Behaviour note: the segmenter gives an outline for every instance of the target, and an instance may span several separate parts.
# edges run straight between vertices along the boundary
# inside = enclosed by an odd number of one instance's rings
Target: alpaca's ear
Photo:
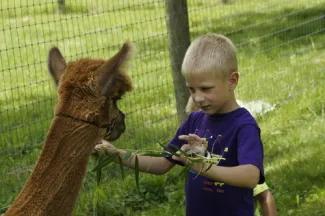
[[[117,54],[103,64],[96,72],[96,77],[98,82],[101,89],[100,90],[102,95],[105,95],[110,85],[112,85],[115,77],[124,69],[129,61],[133,55],[135,51],[135,47],[133,44],[129,43],[125,43]]]
[[[59,81],[61,76],[65,70],[67,65],[66,62],[59,49],[55,47],[54,47],[49,51],[48,60],[48,68],[57,86],[58,86]]]

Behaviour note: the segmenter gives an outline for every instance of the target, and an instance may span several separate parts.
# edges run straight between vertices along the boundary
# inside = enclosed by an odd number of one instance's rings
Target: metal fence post
[[[189,93],[184,80],[181,73],[181,67],[184,56],[187,49],[190,43],[189,23],[188,19],[188,15],[187,0],[165,0],[166,12],[166,19],[168,34],[169,45],[170,59],[172,70],[173,81],[176,100],[178,120],[179,122],[183,122],[186,117],[185,108],[189,97]]]

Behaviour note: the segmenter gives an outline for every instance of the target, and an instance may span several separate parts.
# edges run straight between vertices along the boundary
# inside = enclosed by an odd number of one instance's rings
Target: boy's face
[[[224,77],[218,76],[213,73],[192,73],[185,76],[186,84],[191,94],[192,99],[194,102],[204,113],[209,115],[217,113],[225,113],[231,111],[232,106],[234,101],[233,89],[233,85],[237,85],[237,79],[234,84],[231,77]]]

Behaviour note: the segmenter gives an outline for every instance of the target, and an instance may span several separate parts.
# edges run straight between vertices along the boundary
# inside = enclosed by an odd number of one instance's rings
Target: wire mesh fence
[[[68,61],[81,57],[110,58],[127,39],[134,42],[137,48],[137,54],[128,72],[132,78],[135,90],[124,97],[120,105],[127,117],[127,131],[116,144],[124,148],[157,148],[156,140],[167,140],[172,137],[178,124],[174,89],[168,45],[168,34],[173,34],[167,30],[165,0],[110,1],[74,0],[56,0],[13,1],[5,0],[0,3],[1,24],[0,41],[0,151],[0,207],[4,208],[11,203],[30,173],[39,153],[53,115],[53,110],[57,99],[55,87],[47,72],[47,53],[51,46],[55,45],[59,47]],[[319,86],[324,85],[324,70],[325,64],[322,52],[325,46],[323,38],[325,29],[325,0],[298,0],[294,1],[272,0],[187,0],[189,29],[191,39],[210,32],[225,34],[237,45],[241,78],[237,91],[238,99],[255,113],[271,110],[282,104],[294,99],[309,91],[317,91]],[[175,44],[174,49],[180,48]]]

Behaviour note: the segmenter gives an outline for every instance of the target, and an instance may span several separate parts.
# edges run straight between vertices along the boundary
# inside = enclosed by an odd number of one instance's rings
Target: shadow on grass
[[[325,147],[323,142],[325,133],[324,122],[324,118],[325,108],[320,99],[325,86],[319,86],[304,96],[299,97],[290,103],[282,106],[275,111],[270,113],[262,119],[260,119],[262,131],[264,127],[268,132],[263,134],[263,140],[265,148],[265,162],[267,173],[266,180],[275,196],[278,211],[280,215],[322,215],[324,205],[321,201],[325,199],[324,193],[325,183],[325,151]],[[267,127],[276,128],[277,131],[282,131],[282,134],[270,134],[272,130]],[[281,115],[285,118],[281,120]]]
[[[319,192],[319,189],[325,187],[325,158],[319,155],[325,155],[325,149],[320,142],[314,144],[319,147],[311,149],[302,154],[299,152],[295,151],[295,153],[287,153],[290,155],[286,162],[279,166],[275,164],[276,168],[272,169],[267,176],[267,181],[271,188],[275,198],[279,215],[288,215],[293,214],[291,212],[303,210],[303,205],[308,205],[306,198]],[[321,210],[319,209],[315,208],[310,210],[310,212],[304,212],[304,215],[317,215],[315,212]]]

